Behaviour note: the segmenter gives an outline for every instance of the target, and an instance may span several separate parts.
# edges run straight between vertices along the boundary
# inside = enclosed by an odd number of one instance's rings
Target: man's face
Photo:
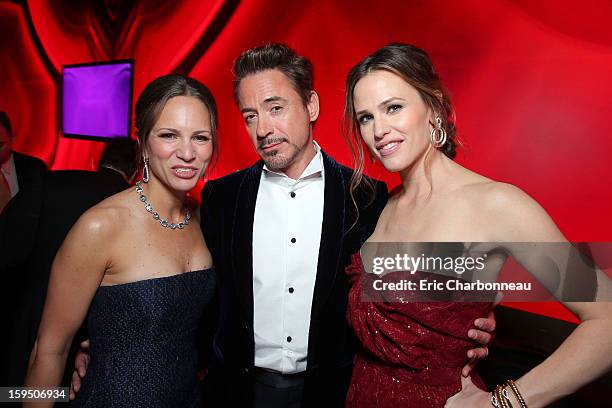
[[[9,158],[12,151],[12,141],[11,136],[8,132],[4,127],[5,126],[0,125],[0,164],[5,163]]]
[[[244,118],[247,130],[257,152],[270,169],[287,172],[292,166],[298,166],[305,156],[305,152],[312,148],[312,129],[311,125],[318,117],[319,106],[317,93],[312,91],[309,101],[305,104],[288,77],[277,69],[264,71],[250,75],[241,80],[238,89],[239,107]]]

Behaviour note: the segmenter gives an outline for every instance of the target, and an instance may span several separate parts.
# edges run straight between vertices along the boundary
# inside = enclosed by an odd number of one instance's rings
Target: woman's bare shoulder
[[[553,241],[564,240],[563,236],[542,206],[526,192],[514,185],[507,183],[492,181],[473,186],[473,195],[470,200],[474,203],[480,214],[493,225],[498,226],[497,240],[530,241]]]
[[[83,230],[84,232],[108,235],[117,232],[118,228],[124,227],[129,220],[133,211],[134,203],[139,203],[129,194],[131,190],[125,190],[107,198],[89,209],[79,218],[74,228],[78,231]]]
[[[514,185],[508,183],[489,180],[489,181],[476,184],[472,186],[474,193],[474,199],[478,200],[484,207],[492,210],[497,209],[507,210],[509,207],[516,206],[522,207],[538,205],[536,201],[521,189]]]
[[[484,216],[488,214],[499,220],[506,217],[516,218],[517,214],[526,214],[540,211],[541,208],[535,200],[522,190],[512,184],[486,179],[481,181],[464,186],[461,190],[461,195],[466,202]]]

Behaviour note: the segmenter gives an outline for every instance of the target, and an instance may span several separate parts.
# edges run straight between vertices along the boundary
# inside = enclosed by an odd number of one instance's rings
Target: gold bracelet
[[[503,387],[502,385],[498,385],[495,389],[495,394],[497,398],[500,408],[509,408],[502,393]]]
[[[528,408],[526,403],[513,380],[507,380],[506,384],[510,387],[512,391],[518,400],[521,406],[521,408]]]
[[[508,408],[514,408],[512,405],[512,400],[510,399],[510,395],[506,389],[506,384],[498,385],[499,389],[499,397],[502,401],[503,404]]]
[[[513,407],[510,396],[508,392],[504,386],[506,385],[502,385],[501,388],[501,393],[505,400],[505,402],[509,408],[513,408]]]
[[[492,406],[496,408],[500,408],[499,402],[498,401],[496,393],[495,395],[495,390],[491,392],[491,399],[490,399]]]
[[[495,390],[491,394],[491,404],[496,408],[513,408],[512,402],[510,396],[510,395],[506,389],[507,384],[503,383],[505,384],[496,386]]]

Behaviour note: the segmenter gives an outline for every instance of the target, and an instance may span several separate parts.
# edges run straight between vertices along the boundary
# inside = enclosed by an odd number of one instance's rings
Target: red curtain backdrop
[[[245,132],[240,114],[233,103],[230,67],[233,59],[244,49],[267,42],[285,42],[312,60],[315,67],[315,86],[320,95],[322,110],[314,135],[325,150],[342,163],[352,165],[352,159],[340,131],[345,76],[352,65],[373,50],[392,41],[410,42],[428,51],[453,96],[457,111],[459,135],[464,143],[457,160],[469,168],[494,179],[515,184],[539,201],[571,241],[612,241],[612,190],[609,179],[611,171],[612,125],[608,113],[612,95],[612,29],[608,20],[612,13],[612,3],[605,0],[566,3],[553,0],[370,1],[320,0],[301,2],[186,0],[178,2],[93,0],[80,2],[67,0],[36,0],[17,3],[0,1],[0,109],[9,112],[17,135],[16,150],[42,158],[52,169],[94,169],[103,148],[103,143],[62,138],[60,128],[60,74],[63,65],[117,59],[135,59],[135,96],[153,77],[172,72],[188,74],[209,85],[220,107],[220,160],[211,177],[222,176],[251,164],[257,158]],[[516,307],[571,320],[570,314],[557,304],[512,304]],[[394,186],[399,179],[376,166],[368,168],[370,174]]]

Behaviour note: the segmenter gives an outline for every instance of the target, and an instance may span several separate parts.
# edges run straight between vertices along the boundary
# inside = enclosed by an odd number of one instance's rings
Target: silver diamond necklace
[[[153,218],[159,222],[163,228],[169,228],[173,230],[177,228],[182,229],[189,224],[189,220],[191,219],[191,215],[189,209],[185,206],[185,213],[186,215],[184,221],[180,222],[177,224],[169,222],[167,219],[162,219],[152,206],[148,201],[146,197],[143,193],[142,180],[136,182],[136,191],[139,196],[140,201],[143,203],[146,210],[147,211],[152,214]]]

